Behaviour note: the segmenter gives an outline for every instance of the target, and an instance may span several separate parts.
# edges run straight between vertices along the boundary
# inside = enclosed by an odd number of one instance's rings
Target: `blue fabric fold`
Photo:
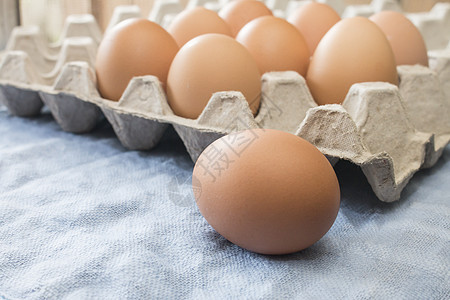
[[[450,299],[450,146],[446,149],[435,167],[417,173],[404,191],[400,201],[388,204],[377,201],[360,168],[345,162],[339,162],[335,168],[341,185],[342,197],[340,212],[331,230],[316,245],[295,254],[283,256],[265,256],[249,252],[230,243],[212,229],[198,211],[192,194],[190,181],[193,165],[181,141],[170,128],[157,148],[151,151],[127,151],[122,146],[105,120],[90,134],[79,135],[63,132],[47,112],[36,118],[24,119],[11,116],[4,109],[0,111],[0,299],[221,299],[225,298],[268,299]]]

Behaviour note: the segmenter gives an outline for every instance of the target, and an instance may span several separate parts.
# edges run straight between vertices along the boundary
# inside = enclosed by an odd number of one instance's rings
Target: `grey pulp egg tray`
[[[406,17],[419,29],[423,36],[428,50],[436,50],[445,48],[450,38],[450,3],[437,2],[429,12],[411,13],[405,13]],[[370,4],[360,5],[350,5],[346,7],[342,15],[343,18],[359,16],[368,17],[383,10],[390,10],[402,12],[401,7],[398,1],[388,0],[372,0]]]
[[[157,78],[153,76],[134,77],[118,102],[103,99],[98,93],[93,65],[98,41],[91,37],[65,37],[56,58],[48,61],[42,60],[43,53],[38,51],[10,50],[3,53],[0,65],[0,100],[8,109],[11,114],[21,116],[34,116],[39,114],[43,105],[47,105],[55,119],[64,131],[78,133],[92,131],[103,114],[111,124],[118,138],[125,148],[133,150],[149,150],[156,146],[170,124],[176,129],[194,163],[205,148],[215,140],[227,134],[245,129],[268,128],[286,131],[297,135],[311,142],[334,163],[341,159],[347,160],[360,166],[377,197],[382,201],[391,202],[399,199],[401,192],[411,178],[419,169],[434,166],[450,139],[450,49],[430,52],[430,68],[419,66],[398,66],[400,81],[399,87],[386,83],[378,82],[353,84],[341,106],[337,104],[318,106],[314,101],[303,77],[292,71],[267,73],[262,76],[261,106],[255,118],[250,110],[247,102],[240,92],[219,92],[214,94],[200,116],[195,120],[187,119],[174,115],[167,102],[166,96]],[[35,31],[20,32],[22,40],[32,44],[39,38]],[[39,61],[47,64],[46,68],[37,66]]]

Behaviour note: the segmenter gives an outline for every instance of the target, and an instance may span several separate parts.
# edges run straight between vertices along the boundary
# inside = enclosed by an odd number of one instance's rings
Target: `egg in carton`
[[[223,135],[242,130],[262,127],[282,130],[293,133],[306,139],[315,145],[334,162],[342,158],[360,165],[379,200],[390,202],[399,199],[401,192],[415,172],[422,167],[430,167],[436,162],[450,138],[450,127],[448,123],[449,107],[436,74],[427,68],[419,66],[399,66],[401,83],[400,87],[381,82],[356,84],[352,86],[343,104],[316,106],[302,76],[294,72],[267,73],[263,75],[262,101],[258,114],[254,117],[243,95],[238,92],[221,92],[214,94],[200,116],[195,120],[175,116],[167,103],[165,94],[157,78],[153,76],[136,77],[131,81],[119,102],[102,99],[95,88],[95,79],[88,63],[73,62],[66,65],[54,88],[41,89],[41,97],[52,100],[58,107],[68,107],[80,101],[98,106],[112,125],[119,139],[126,148],[141,150],[151,149],[159,142],[168,124],[172,124],[184,143],[194,162],[206,146]],[[86,119],[87,113],[80,113],[81,119]],[[421,131],[427,128],[429,133]]]
[[[175,16],[184,10],[184,6],[177,0],[155,0],[151,11],[149,17],[150,20],[160,25],[165,28],[167,28]]]
[[[3,69],[1,77],[2,84],[0,88],[0,102],[6,106],[11,114],[24,117],[35,116],[39,114],[44,103],[38,93],[42,85],[53,85],[65,63],[72,61],[86,61],[94,67],[96,51],[103,36],[94,17],[88,13],[82,15],[70,15],[66,18],[60,39],[54,43],[49,43],[38,26],[23,27],[19,26],[13,29],[5,50],[0,53],[0,58],[4,60]],[[124,19],[136,17],[141,17],[141,12],[138,6],[129,5],[116,7],[107,28],[110,28]],[[95,122],[91,122],[91,126],[82,126],[76,129],[61,122],[60,124],[66,131],[85,132],[90,130],[95,126]],[[20,68],[27,77],[17,78],[21,71],[11,71],[15,68]],[[17,89],[12,83],[21,83],[21,88]],[[50,109],[58,109],[50,104]],[[24,99],[16,102],[16,98]]]
[[[2,83],[0,87],[0,103],[6,106],[11,114],[24,117],[35,116],[39,114],[44,103],[47,99],[40,97],[38,93],[40,89],[36,85],[52,85],[64,64],[70,61],[88,61],[90,65],[94,66],[96,50],[102,38],[102,34],[94,17],[88,14],[82,15],[69,15],[65,21],[60,40],[52,44],[48,43],[46,38],[38,26],[24,27],[16,27],[11,34],[5,51],[0,52],[0,59],[4,58],[3,69],[0,76]],[[160,0],[155,2],[149,18],[158,23],[169,23],[174,16],[184,9],[178,0],[167,1]],[[118,23],[126,19],[143,17],[140,8],[136,5],[124,5],[115,7],[107,29],[108,30]],[[63,117],[57,117],[64,112],[57,113],[58,108],[49,101],[47,105],[53,113],[64,130],[79,133],[90,131],[95,125],[94,121],[71,125],[64,119],[70,114],[70,110],[64,113]],[[23,74],[27,74],[26,78],[14,78],[21,71],[12,71],[15,67],[22,68]],[[21,83],[21,87],[17,89],[9,83]],[[24,55],[15,51],[25,52],[26,57],[19,58]],[[25,99],[17,102],[16,98]],[[91,111],[97,110],[91,107]],[[82,39],[74,37],[85,37]]]
[[[7,44],[5,50],[0,52],[0,58],[10,51],[23,51],[27,53],[32,61],[40,72],[45,73],[52,71],[60,58],[62,50],[66,39],[74,37],[91,37],[93,45],[96,49],[102,40],[103,34],[93,15],[89,14],[78,14],[74,15],[69,15],[66,19],[59,40],[53,43],[49,43],[47,39],[41,31],[39,26],[18,26],[13,29]],[[137,18],[142,17],[140,8],[136,5],[122,5],[115,8],[106,30],[108,30],[119,22],[129,18]],[[156,14],[165,14],[165,10],[154,9]]]
[[[36,97],[43,99],[62,128],[71,132],[88,132],[96,125],[100,109],[111,124],[120,141],[126,148],[136,150],[149,150],[158,143],[167,127],[171,123],[182,140],[194,162],[200,154],[211,142],[224,135],[246,129],[259,128],[273,128],[293,133],[308,140],[315,145],[334,163],[343,158],[360,166],[378,198],[389,203],[398,199],[402,190],[413,175],[422,167],[430,167],[436,162],[450,138],[449,111],[449,100],[444,93],[442,82],[448,82],[449,59],[447,51],[433,53],[430,64],[438,73],[421,66],[399,66],[400,87],[384,83],[362,83],[353,85],[342,105],[329,105],[319,106],[314,102],[303,77],[294,72],[265,73],[262,78],[262,99],[258,114],[254,117],[243,95],[238,92],[223,92],[215,93],[199,117],[194,120],[176,116],[169,107],[165,94],[157,78],[153,76],[136,77],[130,83],[118,102],[101,98],[96,88],[96,80],[91,61],[65,63],[52,85],[44,80],[26,53],[18,51],[7,52],[0,66],[0,94],[10,109],[15,106],[16,111],[29,109],[29,99]]]
[[[424,38],[424,40],[428,50],[435,50],[445,48],[446,44],[450,39],[450,3],[443,3],[437,2],[429,12],[413,13],[407,13],[405,14],[410,20],[419,30]],[[381,11],[388,10],[402,12],[402,8],[397,1],[389,0],[372,0],[370,4],[364,5],[351,5],[347,6],[342,15],[342,18],[346,18],[358,16],[369,17]]]

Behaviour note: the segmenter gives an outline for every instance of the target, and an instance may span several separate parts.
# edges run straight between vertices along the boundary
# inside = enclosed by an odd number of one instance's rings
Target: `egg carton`
[[[217,12],[224,6],[233,0],[189,0],[185,6],[178,0],[156,0],[149,15],[149,19],[167,29],[176,16],[185,9],[190,9],[198,6],[202,6],[213,11]],[[311,2],[310,0],[261,0],[273,13],[273,15],[282,18],[287,18],[292,11],[301,5]],[[320,0],[317,2],[328,4],[340,14],[344,11],[346,5],[344,0]]]
[[[36,93],[49,107],[56,120],[65,131],[84,132],[94,128],[101,110],[112,125],[116,134],[125,148],[136,150],[147,150],[156,146],[168,125],[172,124],[184,143],[194,162],[206,146],[221,136],[244,129],[261,128],[277,129],[293,133],[306,139],[315,145],[334,162],[340,159],[348,160],[360,166],[379,199],[388,202],[399,199],[402,190],[414,173],[423,167],[431,167],[437,160],[450,139],[450,104],[444,93],[437,74],[429,69],[421,66],[399,66],[400,87],[385,83],[362,83],[353,85],[342,105],[316,106],[302,76],[294,72],[277,72],[264,74],[262,78],[262,99],[260,109],[256,117],[253,116],[243,95],[238,92],[221,92],[214,94],[197,120],[187,119],[174,115],[167,102],[165,94],[157,78],[153,76],[136,77],[129,84],[120,101],[116,102],[101,98],[96,88],[94,73],[88,62],[71,62],[65,65],[54,85],[26,84],[35,80],[32,66],[23,52],[8,53],[6,63],[15,66],[7,72],[16,71],[15,81],[6,83],[3,74],[5,62],[0,67],[0,82],[3,96],[6,89],[14,103],[27,102],[31,98],[21,93]]]
[[[116,7],[115,7],[109,23],[105,31],[109,30],[117,24],[124,20],[131,18],[138,18],[142,17],[142,13],[140,7],[136,5],[120,5]]]
[[[443,49],[450,41],[450,3],[445,3],[437,2],[429,12],[413,13],[409,13],[405,14],[410,20],[419,30],[424,38],[424,40],[428,50],[432,50]],[[372,0],[371,4],[363,5],[351,5],[347,6],[342,14],[342,18],[346,18],[358,16],[367,17],[382,11],[387,10],[402,12],[402,9],[398,2],[393,0]]]
[[[90,37],[97,46],[99,44],[103,36],[99,27],[94,17],[89,14],[83,14],[79,15],[71,15],[66,18],[61,35],[60,40],[50,44],[38,26],[19,26],[14,28],[11,34],[5,49],[7,53],[9,51],[20,50],[31,54],[37,51],[44,60],[55,62],[66,38],[75,37]]]
[[[254,118],[241,92],[220,92],[213,95],[201,115],[195,120],[175,116],[167,102],[166,96],[157,78],[153,76],[136,77],[130,82],[119,102],[102,99],[96,87],[96,77],[92,67],[96,44],[90,37],[79,38],[66,38],[59,54],[60,60],[50,77],[40,71],[26,51],[6,51],[0,65],[0,99],[12,114],[27,116],[38,115],[44,102],[62,129],[69,132],[82,133],[92,131],[103,114],[111,124],[118,138],[125,148],[135,150],[149,150],[157,145],[168,126],[172,125],[184,143],[194,163],[200,154],[210,143],[224,135],[246,129],[267,128],[282,130],[303,137],[315,145],[334,163],[341,159],[350,161],[360,166],[378,198],[383,201],[390,202],[399,199],[402,190],[413,175],[421,168],[430,167],[436,162],[450,138],[449,109],[450,103],[450,49],[430,52],[430,68],[419,66],[398,66],[400,81],[399,87],[384,83],[362,83],[353,85],[342,105],[317,106],[312,97],[303,77],[294,72],[276,72],[263,74],[261,104],[258,113]]]
[[[9,38],[5,51],[0,52],[0,59],[7,55],[14,57],[15,53],[21,56],[18,52],[26,53],[25,63],[29,78],[25,80],[17,78],[19,73],[8,70],[8,68],[16,68],[15,63],[24,64],[18,59],[14,59],[8,63],[3,72],[6,81],[16,82],[27,85],[34,84],[52,86],[61,71],[64,64],[70,61],[86,61],[93,67],[98,46],[102,38],[102,34],[94,16],[87,14],[80,15],[70,15],[66,18],[60,39],[54,43],[48,43],[47,39],[38,26],[19,26],[14,28]],[[11,89],[7,83],[3,90],[3,99],[0,103],[7,106],[11,114],[24,117],[31,117],[39,114],[44,104],[35,89],[23,88],[22,96],[29,100],[22,102],[11,101]],[[141,9],[135,5],[124,5],[115,8],[109,23],[107,30],[125,19],[137,17],[141,17]],[[80,129],[73,132],[85,131],[87,129]]]
[[[13,0],[2,0],[2,5],[0,5],[0,17],[2,21],[0,23],[0,49],[3,49],[6,45],[7,40],[11,31],[19,22],[19,16],[17,12],[17,1]]]
[[[443,50],[439,50],[429,51],[428,56],[429,54],[429,64],[430,68],[436,72],[439,78],[445,94],[446,94],[447,99],[450,99],[450,62],[449,64],[450,56],[450,41],[447,48]]]
[[[368,4],[350,5],[346,7],[342,14],[342,18],[357,17],[355,16],[369,17],[376,13],[387,10],[393,11],[402,12],[402,9],[398,1],[392,0],[373,0]]]
[[[436,3],[430,11],[425,13],[414,13],[406,15],[420,31],[423,36],[428,50],[437,50],[445,48],[450,41],[450,3]]]
[[[48,72],[52,70],[57,63],[62,48],[66,39],[76,37],[88,37],[92,39],[93,45],[98,46],[102,39],[103,35],[99,26],[93,15],[89,14],[76,14],[67,16],[59,40],[53,43],[49,43],[46,37],[38,26],[18,26],[13,29],[8,40],[5,50],[0,52],[0,58],[6,53],[12,51],[23,51],[29,54],[33,62],[41,72]],[[155,2],[149,17],[158,23],[162,23],[164,15],[177,14],[183,10],[183,7],[178,0],[160,0]],[[138,5],[120,5],[115,8],[108,24],[106,31],[125,19],[143,17],[141,10]],[[170,5],[175,3],[175,7]]]
[[[225,5],[232,0],[189,0],[185,6],[178,0],[155,0],[151,11],[148,17],[148,19],[160,25],[164,28],[168,28],[175,17],[185,9],[190,9],[194,8],[198,6],[202,6],[210,10],[217,12]]]

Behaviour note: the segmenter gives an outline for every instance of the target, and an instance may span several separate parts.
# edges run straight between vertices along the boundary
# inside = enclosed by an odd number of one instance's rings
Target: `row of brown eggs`
[[[286,20],[274,17],[262,2],[254,0],[232,1],[217,14],[204,8],[187,10],[176,17],[167,31],[158,25],[144,19],[126,20],[107,32],[99,48],[96,66],[99,90],[104,98],[118,101],[132,76],[156,75],[165,86],[169,104],[176,115],[196,119],[214,92],[234,90],[243,92],[254,115],[258,111],[261,89],[261,74],[265,72],[293,70],[304,76],[317,104],[341,103],[352,83],[368,81],[385,81],[398,84],[396,64],[427,64],[426,50],[420,34],[410,22],[400,14],[388,12],[374,16],[371,20],[359,17],[341,20],[329,6],[312,2],[301,7]],[[337,216],[340,200],[339,184],[331,165],[318,149],[300,137],[281,131],[265,129],[255,129],[232,134],[217,140],[207,147],[197,161],[193,171],[193,190],[199,210],[211,226],[231,242],[249,250],[265,254],[284,254],[299,251],[314,244],[331,228]]]
[[[342,102],[350,86],[358,82],[381,81],[398,84],[396,65],[420,63],[427,66],[427,55],[425,45],[419,32],[407,18],[397,12],[381,12],[368,19],[360,17],[341,20],[336,12],[326,4],[311,2],[300,7],[286,20],[272,16],[271,12],[262,2],[255,0],[241,0],[231,2],[218,13],[199,7],[182,12],[173,21],[167,31],[158,25],[145,19],[133,19],[122,22],[107,32],[98,50],[96,68],[100,93],[105,98],[118,101],[132,76],[156,75],[167,90],[169,104],[177,115],[196,119],[214,92],[231,90],[243,92],[254,114],[259,109],[260,75],[266,72],[293,70],[305,77],[314,99],[318,104],[337,103]]]

